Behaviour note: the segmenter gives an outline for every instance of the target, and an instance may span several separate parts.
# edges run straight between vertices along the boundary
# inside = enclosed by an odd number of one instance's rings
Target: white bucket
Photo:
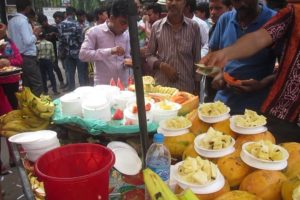
[[[62,113],[65,116],[80,116],[82,115],[81,102],[81,97],[77,94],[73,92],[69,93],[64,95],[65,96],[60,97]]]

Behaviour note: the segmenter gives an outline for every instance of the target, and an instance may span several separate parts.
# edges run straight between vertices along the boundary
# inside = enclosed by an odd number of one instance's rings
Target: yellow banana
[[[18,119],[22,119],[22,111],[20,110],[13,110],[3,116],[1,119],[2,119],[1,122],[2,124],[6,124],[14,120]]]
[[[29,131],[27,130],[31,128],[21,119],[22,120],[18,119],[16,120],[14,120],[7,123],[3,125],[2,129],[5,130],[20,132],[22,132]]]
[[[47,122],[47,120],[31,115],[32,116],[24,115],[23,114],[23,119],[26,124],[27,124],[32,128],[36,128],[41,126],[41,124],[43,124],[46,120]]]
[[[186,189],[182,194],[178,195],[179,200],[198,200],[198,197],[193,193],[191,189]]]
[[[148,191],[150,195],[152,200],[178,200],[177,196],[172,192],[169,188],[158,175],[151,170],[151,169],[148,168],[143,171],[144,179],[145,184]]]
[[[47,112],[45,113],[40,113],[39,117],[40,115],[40,118],[49,120],[53,115],[53,112]]]

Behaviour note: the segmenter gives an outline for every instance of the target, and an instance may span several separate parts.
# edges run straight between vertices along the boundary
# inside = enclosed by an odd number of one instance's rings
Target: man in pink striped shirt
[[[109,16],[108,20],[104,23],[91,28],[86,32],[85,39],[82,45],[80,50],[79,57],[82,61],[87,62],[95,62],[94,69],[95,73],[94,78],[94,85],[105,84],[109,84],[112,77],[115,80],[119,79],[126,85],[130,71],[130,68],[124,65],[124,58],[130,58],[130,47],[129,34],[127,30],[128,26],[127,18],[128,14],[128,9],[127,11],[128,3],[126,0],[118,0],[113,2],[111,9],[109,11]]]
[[[195,92],[195,68],[194,63],[200,58],[201,50],[201,41],[200,30],[198,24],[183,15],[183,11],[186,5],[186,0],[167,0],[167,6],[168,12],[167,16],[155,22],[152,27],[150,39],[148,45],[147,61],[149,65],[154,71],[154,76],[157,83],[166,86],[178,88],[180,90],[190,92]]]

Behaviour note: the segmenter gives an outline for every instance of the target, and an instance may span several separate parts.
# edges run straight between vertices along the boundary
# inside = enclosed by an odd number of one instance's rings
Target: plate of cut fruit
[[[21,72],[22,70],[21,68],[13,66],[6,66],[1,68],[0,69],[0,76],[6,76],[16,74]]]
[[[248,142],[242,145],[241,158],[246,164],[250,166],[258,169],[269,170],[280,170],[284,169],[287,165],[287,160],[289,156],[289,154],[286,149],[278,145],[276,145],[271,142],[267,140],[259,140],[261,141],[253,142]]]

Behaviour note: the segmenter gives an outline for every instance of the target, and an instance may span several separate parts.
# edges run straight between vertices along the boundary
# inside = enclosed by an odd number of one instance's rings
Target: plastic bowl
[[[194,148],[196,152],[202,156],[209,158],[217,158],[222,157],[234,152],[235,150],[234,146],[235,142],[235,141],[231,136],[232,141],[230,145],[228,147],[216,150],[211,149],[207,149],[203,147],[200,145],[200,141],[204,138],[206,134],[201,134],[197,136],[194,141]]]
[[[77,94],[73,92],[69,93],[64,95],[65,96],[60,97],[62,113],[65,116],[80,116],[82,115],[82,111],[81,106],[82,101],[81,97]]]
[[[215,123],[226,120],[227,119],[230,117],[230,108],[227,107],[227,111],[226,112],[219,115],[213,116],[208,116],[202,115],[200,111],[199,110],[198,108],[198,115],[199,119],[207,123]]]
[[[86,119],[92,119],[101,120],[106,122],[111,120],[111,113],[110,104],[105,97],[103,98],[99,98],[91,99],[87,100],[82,103],[82,109],[83,117]]]
[[[117,95],[113,97],[113,108],[118,109],[122,109],[123,111],[126,107],[127,103],[133,99],[135,99],[135,97],[136,97],[134,92],[126,91],[121,91],[120,94]]]
[[[179,113],[177,112],[181,109],[181,105],[177,103],[171,102],[166,102],[172,106],[172,109],[168,110],[164,110],[160,108],[160,102],[157,103],[155,103],[152,110],[153,114],[153,121],[157,123],[159,123],[163,120],[178,116],[176,115]]]
[[[133,125],[138,125],[139,123],[138,117],[138,113],[132,113],[131,111],[131,107],[129,107],[124,110],[124,115],[126,122],[127,120],[132,122]],[[153,116],[151,111],[147,111],[149,112],[146,112],[146,116],[147,122],[152,122],[153,120]]]
[[[30,161],[34,162],[43,155],[47,152],[60,146],[59,142],[58,144],[53,145],[47,148],[40,149],[34,150],[26,151],[27,157]]]

